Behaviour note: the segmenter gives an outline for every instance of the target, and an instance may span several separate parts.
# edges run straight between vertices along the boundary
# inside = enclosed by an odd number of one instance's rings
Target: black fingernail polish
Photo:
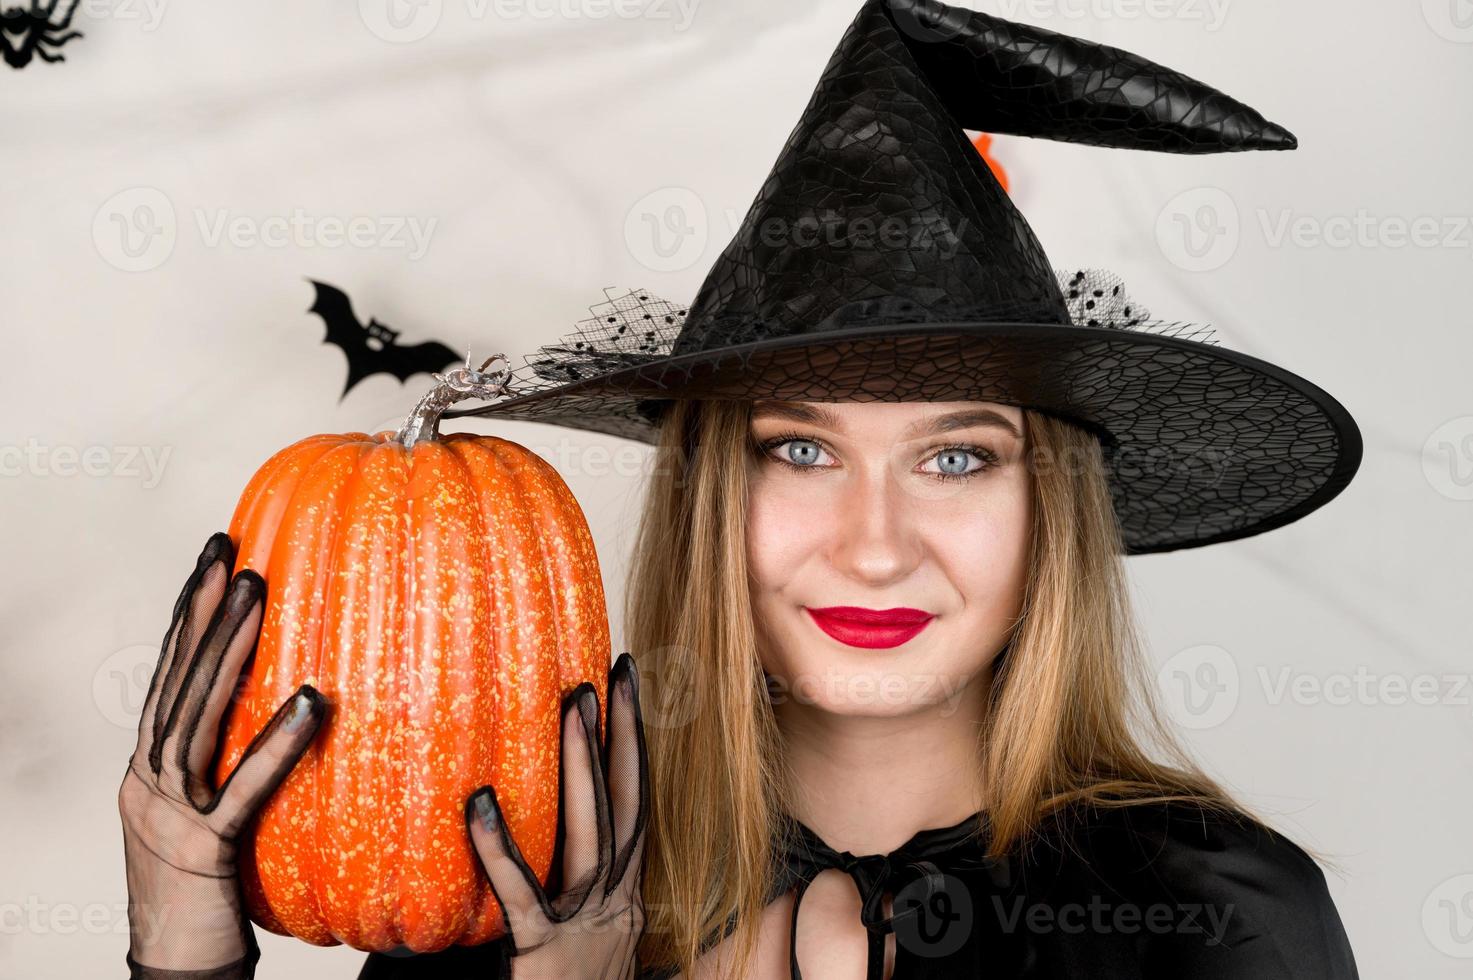
[[[474,804],[478,819],[480,820],[484,829],[489,832],[495,830],[497,825],[497,808],[494,798],[494,791],[489,788],[476,794],[474,798]]]
[[[284,722],[285,729],[289,732],[295,732],[300,731],[313,714],[315,705],[313,699],[307,693],[298,693],[293,699]]]
[[[239,614],[244,614],[259,597],[260,591],[253,575],[242,572],[233,583],[230,604],[232,612]]]
[[[590,686],[579,699],[579,709],[586,729],[592,732],[596,730],[598,719],[598,705],[596,691]]]
[[[621,688],[621,693],[627,703],[633,703],[637,690],[638,679],[637,670],[631,657],[627,664]]]
[[[229,535],[224,532],[216,532],[210,536],[200,554],[198,564],[200,568],[205,568],[215,561],[222,558],[230,541]]]

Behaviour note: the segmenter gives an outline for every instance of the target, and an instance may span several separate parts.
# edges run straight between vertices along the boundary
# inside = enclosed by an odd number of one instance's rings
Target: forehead
[[[930,434],[977,426],[990,427],[1021,437],[1022,429],[1022,410],[1016,406],[984,401],[924,402],[841,401],[837,402],[800,402],[757,399],[752,406],[752,420],[779,419],[804,423],[840,432],[879,428],[889,432],[899,431],[909,434]]]

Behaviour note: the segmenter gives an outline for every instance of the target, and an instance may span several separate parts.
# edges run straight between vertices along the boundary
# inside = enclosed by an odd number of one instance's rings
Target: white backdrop
[[[83,0],[63,62],[0,70],[1,317],[8,354],[0,368],[2,654],[0,658],[0,978],[121,975],[128,939],[116,798],[141,694],[175,595],[208,533],[225,526],[244,481],[271,452],[309,433],[393,425],[430,381],[372,377],[339,402],[346,364],[309,313],[311,276],[347,289],[362,320],[374,316],[418,340],[521,355],[567,331],[611,285],[687,300],[743,215],[857,3],[756,0],[425,0],[390,17],[386,0],[325,4]],[[1349,490],[1307,519],[1257,538],[1129,561],[1153,659],[1205,764],[1298,841],[1334,854],[1344,871],[1326,873],[1365,977],[1462,978],[1473,965],[1473,715],[1468,623],[1473,535],[1473,337],[1468,328],[1473,27],[1466,1],[1222,0],[971,0],[983,10],[1132,49],[1224,89],[1299,135],[1296,152],[1188,157],[996,138],[1016,199],[1056,263],[1110,266],[1157,316],[1214,323],[1222,343],[1302,373],[1340,398],[1363,426],[1366,461]],[[615,439],[524,424],[495,429],[550,456],[584,505],[600,548],[614,628],[645,449]],[[363,955],[261,934],[263,977],[354,977]],[[648,220],[683,214],[688,234],[652,240]],[[334,242],[331,224],[358,218],[370,229],[357,245]]]

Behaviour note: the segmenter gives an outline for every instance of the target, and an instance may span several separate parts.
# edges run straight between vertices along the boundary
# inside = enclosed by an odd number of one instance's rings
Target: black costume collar
[[[801,980],[796,955],[796,938],[799,910],[805,890],[819,873],[831,867],[845,872],[856,882],[862,902],[861,920],[869,933],[869,980],[877,980],[883,965],[885,936],[945,895],[951,870],[988,870],[1001,885],[1012,876],[1008,858],[987,858],[985,853],[989,824],[985,810],[976,812],[951,826],[919,830],[901,846],[886,854],[854,855],[851,851],[837,851],[799,820],[788,816],[789,830],[784,837],[775,895],[796,888],[790,928],[790,970],[794,980]],[[892,894],[893,914],[884,916],[884,895]]]

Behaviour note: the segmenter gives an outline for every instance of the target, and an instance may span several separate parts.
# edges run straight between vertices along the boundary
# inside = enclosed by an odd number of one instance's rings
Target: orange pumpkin
[[[275,710],[302,683],[312,683],[332,704],[313,742],[242,840],[240,876],[252,919],[266,929],[310,942],[383,952],[404,945],[417,952],[482,943],[504,934],[501,912],[464,827],[464,802],[483,783],[495,785],[506,823],[532,870],[546,883],[554,854],[559,798],[561,700],[585,680],[599,691],[601,733],[605,729],[610,644],[605,599],[592,537],[571,491],[548,463],[520,445],[496,437],[434,432],[446,403],[443,375],[438,402],[427,396],[401,432],[315,435],[277,452],[258,470],[241,497],[228,531],[237,548],[236,570],[250,567],[265,577],[267,594],[258,645],[227,716],[214,779],[220,786]]]

